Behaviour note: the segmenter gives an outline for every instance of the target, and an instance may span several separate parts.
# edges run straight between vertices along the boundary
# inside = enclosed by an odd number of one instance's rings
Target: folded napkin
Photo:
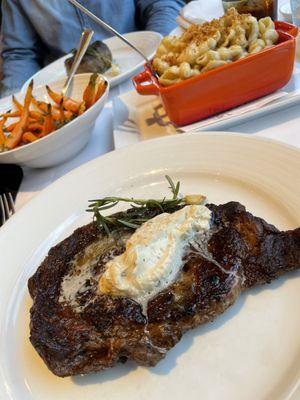
[[[192,24],[201,24],[206,21],[211,21],[212,19],[221,17],[224,13],[222,2],[222,0],[211,0],[207,1],[203,0],[196,0],[189,3],[181,9],[180,14],[177,18],[176,21],[181,28],[186,29]]]
[[[22,168],[18,166],[13,164],[0,164],[0,194],[4,193],[9,192],[12,194],[14,200],[15,200],[23,177],[23,173]]]

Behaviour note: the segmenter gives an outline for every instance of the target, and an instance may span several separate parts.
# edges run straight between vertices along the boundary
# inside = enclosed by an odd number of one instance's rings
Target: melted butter
[[[110,261],[106,265],[106,269],[99,281],[99,293],[131,298],[141,304],[146,316],[145,309],[148,301],[176,280],[182,266],[182,259],[189,244],[195,240],[199,241],[210,228],[211,212],[208,208],[202,205],[189,205],[172,214],[161,214],[143,224],[129,239],[126,244],[126,249],[124,253]]]
[[[116,246],[116,240],[111,236],[105,236],[89,245],[71,261],[70,272],[63,278],[59,298],[59,303],[67,303],[77,312],[81,312],[89,303],[89,302],[82,304],[78,300],[79,296],[84,294],[91,289],[96,292],[99,276],[95,276],[94,267],[98,262],[100,257],[106,254],[107,260],[110,259],[110,250]],[[126,240],[128,236],[124,235],[123,239]],[[93,296],[90,301],[94,300]]]

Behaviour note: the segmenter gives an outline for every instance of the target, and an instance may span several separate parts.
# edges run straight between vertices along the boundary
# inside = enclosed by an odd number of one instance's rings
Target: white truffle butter
[[[208,208],[202,205],[189,205],[172,214],[163,213],[148,221],[135,231],[126,244],[126,249],[124,253],[114,258],[106,264],[106,269],[99,281],[99,292],[106,294],[131,298],[143,305],[143,309],[148,301],[161,291],[174,282],[180,271],[182,266],[182,259],[189,243],[199,240],[204,233],[209,230],[210,226],[211,212]]]

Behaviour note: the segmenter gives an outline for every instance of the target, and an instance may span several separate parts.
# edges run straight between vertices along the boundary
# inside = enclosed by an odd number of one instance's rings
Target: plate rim
[[[118,149],[115,149],[97,157],[75,168],[59,178],[40,191],[37,195],[22,207],[18,212],[18,214],[23,213],[23,210],[31,206],[32,201],[36,201],[42,195],[56,185],[62,183],[60,182],[76,174],[79,170],[83,171],[89,169],[92,165],[102,161],[108,160],[116,154],[126,153],[132,149],[133,152],[135,148],[155,146],[155,143],[180,140],[184,140],[190,137],[200,137],[204,136],[223,137],[235,137],[239,140],[264,142],[288,149],[295,152],[300,156],[300,148],[296,146],[276,140],[277,139],[261,136],[256,136],[238,132],[216,131],[200,131],[194,130],[189,132],[156,138],[150,140],[137,142],[129,146],[122,147]],[[3,232],[14,220],[14,216],[12,216],[0,230],[0,241]]]

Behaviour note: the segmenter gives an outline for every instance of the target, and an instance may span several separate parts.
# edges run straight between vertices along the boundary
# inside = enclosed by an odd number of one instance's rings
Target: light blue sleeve
[[[139,25],[143,26],[144,24],[144,29],[156,31],[160,33],[165,36],[170,33],[170,31],[176,27],[176,22],[175,20],[181,8],[185,5],[184,1],[180,0],[136,0],[137,11],[138,21]]]
[[[24,13],[18,0],[2,0],[2,25],[3,49],[2,53],[3,63],[3,79],[0,83],[0,96],[3,97],[19,90],[25,81],[36,72],[40,69],[41,55],[41,47],[39,38],[30,22]]]

